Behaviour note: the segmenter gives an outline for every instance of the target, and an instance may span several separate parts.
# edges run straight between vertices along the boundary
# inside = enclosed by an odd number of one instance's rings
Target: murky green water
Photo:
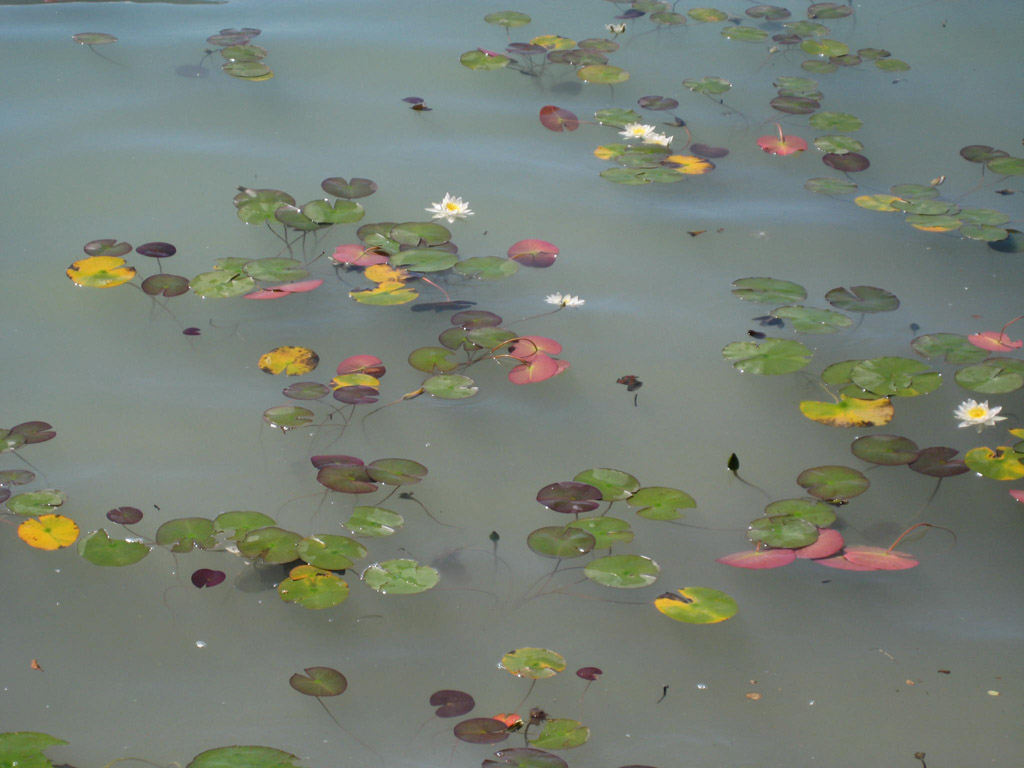
[[[1020,152],[1021,12],[1014,1],[860,3],[853,18],[825,21],[850,48],[885,47],[912,69],[885,73],[866,64],[818,76],[800,69],[807,55],[723,39],[716,24],[657,29],[646,17],[630,22],[611,61],[633,75],[619,86],[583,85],[565,65],[534,79],[513,71],[473,72],[458,63],[464,50],[504,50],[505,31],[482,20],[497,4],[232,1],[222,5],[70,3],[0,7],[6,88],[1,302],[4,322],[3,426],[45,419],[58,438],[19,450],[40,475],[27,489],[61,488],[83,533],[111,525],[105,511],[125,504],[143,509],[142,536],[172,518],[257,509],[299,534],[338,533],[359,497],[321,493],[310,454],[413,458],[430,472],[412,491],[444,525],[395,495],[385,505],[407,518],[397,535],[366,541],[369,562],[408,557],[439,568],[441,584],[420,596],[377,595],[349,571],[350,599],[320,612],[283,604],[273,588],[283,575],[220,552],[153,553],[131,568],[97,568],[75,552],[30,550],[9,526],[0,535],[5,649],[0,731],[43,731],[70,742],[47,756],[81,768],[131,756],[184,765],[205,749],[236,744],[269,745],[298,755],[302,766],[475,766],[521,735],[492,748],[459,742],[426,701],[439,688],[471,692],[480,718],[516,708],[530,685],[495,667],[503,654],[517,647],[551,648],[567,658],[566,672],[538,683],[524,703],[591,727],[590,743],[559,754],[572,766],[917,766],[920,751],[931,768],[1021,764],[1021,512],[1004,483],[969,474],[947,479],[922,513],[936,481],[898,466],[867,470],[872,488],[837,511],[848,543],[884,546],[920,520],[950,528],[901,545],[922,563],[904,572],[845,572],[800,561],[779,570],[736,570],[714,560],[748,546],[744,532],[767,500],[726,471],[729,454],[739,455],[742,475],[778,500],[802,495],[795,476],[822,463],[868,468],[849,453],[853,438],[882,431],[960,450],[1006,444],[1024,409],[1019,392],[983,396],[957,387],[953,366],[932,361],[945,380],[932,395],[898,399],[892,424],[872,429],[831,429],[801,417],[798,402],[826,397],[808,375],[744,376],[722,360],[721,348],[757,329],[813,347],[812,376],[834,361],[915,354],[908,344],[919,333],[993,331],[1018,314],[1022,259],[968,239],[918,231],[889,215],[804,190],[807,178],[834,175],[814,148],[794,157],[769,157],[754,144],[780,117],[784,130],[810,140],[824,133],[768,107],[779,75],[816,77],[827,109],[858,115],[870,169],[852,176],[867,195],[945,175],[942,198],[955,201],[980,181],[980,168],[957,155],[969,143]],[[357,305],[347,292],[365,281],[316,263],[321,289],[273,302],[175,297],[164,312],[134,288],[78,289],[62,274],[90,240],[171,241],[179,250],[164,270],[193,277],[222,257],[275,257],[280,241],[235,217],[235,187],[277,188],[313,200],[326,176],[373,178],[364,222],[421,220],[446,191],[465,198],[476,214],[450,226],[461,257],[501,255],[517,240],[540,237],[560,247],[557,265],[494,282],[450,280],[449,293],[512,320],[544,312],[547,293],[578,293],[587,304],[511,327],[558,340],[573,368],[551,381],[515,387],[496,362],[472,367],[481,393],[463,403],[416,397],[349,427],[282,433],[260,422],[288,382],[257,370],[258,357],[278,345],[305,345],[320,354],[319,382],[350,354],[375,354],[387,364],[382,403],[417,389],[424,375],[405,365],[410,350],[435,343],[450,314]],[[680,525],[643,519],[621,502],[610,513],[629,521],[637,538],[614,552],[646,555],[662,566],[655,585],[620,591],[587,582],[573,565],[536,556],[524,543],[531,530],[567,521],[534,501],[539,488],[597,466],[624,470],[646,485],[682,488],[698,502]],[[712,173],[673,184],[626,186],[603,182],[594,147],[618,140],[613,128],[587,124],[570,134],[544,130],[537,110],[552,103],[587,119],[602,107],[632,108],[644,94],[672,95],[696,140],[731,150]],[[835,286],[876,285],[900,297],[900,310],[868,315],[837,335],[800,335],[755,324],[774,305],[746,304],[729,293],[733,279],[766,275],[804,284],[813,307]],[[175,67],[201,63],[207,35],[238,26],[257,27],[275,78],[258,84],[229,78],[207,57],[208,77],[181,78]],[[626,4],[527,1],[510,6],[534,18],[511,41],[548,33],[597,38]],[[691,585],[725,590],[740,604],[736,617],[710,627],[673,623],[651,605],[659,594]],[[325,703],[347,732],[287,680],[308,666],[332,666],[348,676],[349,690]],[[1020,224],[1020,177],[990,181],[957,204],[1002,210]],[[986,398],[1010,419],[982,433],[958,428],[951,412],[966,397]],[[716,75],[734,83],[723,106],[683,88],[681,80]],[[70,38],[85,30],[117,35],[102,59]],[[225,584],[197,591],[188,577],[200,567],[226,570]],[[354,225],[338,225],[309,254],[356,241]],[[616,379],[630,373],[645,382],[636,401]],[[588,665],[605,673],[588,688],[573,672]],[[405,96],[424,97],[432,112],[409,111]],[[152,259],[130,255],[142,277],[156,270]],[[0,469],[25,467],[7,452]],[[744,3],[720,8],[743,17]]]

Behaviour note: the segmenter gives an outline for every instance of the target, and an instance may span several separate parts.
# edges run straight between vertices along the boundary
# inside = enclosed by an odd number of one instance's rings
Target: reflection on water
[[[352,537],[354,507],[383,507],[393,535],[357,538],[369,553],[344,573],[350,596],[337,607],[309,611],[279,599],[295,558],[255,566],[216,547],[186,552],[159,546],[134,566],[98,567],[70,547],[51,553],[29,548],[8,525],[0,538],[8,661],[2,695],[3,730],[47,733],[70,742],[46,751],[56,763],[102,765],[127,756],[184,764],[206,749],[234,744],[271,746],[299,756],[302,765],[476,765],[523,736],[490,746],[456,740],[455,721],[534,708],[590,727],[590,742],[559,753],[571,766],[863,765],[867,749],[884,764],[1001,765],[1019,764],[1019,511],[1006,483],[968,474],[938,478],[903,466],[873,465],[850,453],[853,439],[883,432],[958,451],[1015,444],[1021,390],[967,391],[954,378],[967,362],[925,356],[909,342],[926,335],[995,331],[1020,311],[1013,292],[1022,262],[975,239],[911,228],[904,215],[951,216],[916,201],[912,212],[858,207],[851,199],[946,176],[935,198],[974,212],[973,227],[1019,226],[1020,184],[958,154],[968,144],[1018,152],[1011,98],[1021,87],[1018,3],[902,2],[820,22],[849,49],[884,48],[911,68],[889,72],[866,61],[831,72],[808,72],[800,45],[724,39],[721,22],[655,23],[653,6],[628,24],[608,62],[632,74],[614,85],[581,81],[573,64],[548,64],[540,77],[462,67],[459,55],[548,34],[599,39],[628,5],[597,2],[516,4],[533,21],[505,32],[476,2],[362,4],[312,1],[210,4],[54,3],[1,11],[11,108],[0,121],[6,152],[3,427],[45,419],[57,438],[16,448],[37,477],[11,494],[59,488],[81,533],[152,539],[167,521],[256,511],[301,536]],[[272,301],[184,296],[153,299],[132,288],[76,288],[62,274],[91,240],[174,243],[172,259],[124,255],[141,279],[160,272],[191,277],[288,253],[266,226],[246,226],[231,203],[239,188],[287,190],[302,207],[329,177],[374,179],[377,193],[357,199],[366,215],[292,245],[322,286]],[[422,221],[447,192],[470,203],[474,216],[446,224],[460,259],[505,256],[511,244],[536,238],[559,247],[556,264],[495,281],[424,271],[454,301],[420,279],[416,304],[365,307],[348,294],[386,284],[327,263],[366,223]],[[915,522],[946,527],[898,543],[921,564],[906,571],[849,572],[798,559],[785,567],[748,571],[715,561],[749,546],[746,530],[768,503],[808,494],[807,468],[853,467],[871,486],[831,510],[848,545],[886,547]],[[467,370],[480,392],[464,401],[413,395],[428,374],[406,363],[413,349],[437,346],[457,308],[495,312],[515,334],[556,340],[571,368],[548,380],[517,387],[506,378],[513,360],[482,360]],[[645,487],[679,492],[630,506],[628,497],[580,515],[624,520],[634,538],[611,546],[633,570],[581,567],[609,552],[563,557],[596,531],[528,536],[576,520],[536,502],[539,490],[597,468],[620,469]],[[827,365],[881,357],[914,358],[932,372],[860,369],[857,375],[938,387],[922,396],[894,398],[892,422],[878,427],[832,428],[803,417],[801,401],[831,402],[818,381]],[[615,161],[620,127],[587,122],[607,109],[633,109],[660,132],[727,150],[711,172],[668,183],[613,184],[598,175],[609,168],[644,169],[641,157]],[[280,391],[298,378],[326,385],[351,355],[375,355],[386,367],[377,404],[288,400]],[[360,496],[326,490],[316,476],[349,472],[338,456],[410,459],[429,470],[413,491],[386,485]],[[740,373],[721,354],[733,342],[764,342],[760,334],[806,345],[811,362],[787,375]],[[207,37],[247,26],[260,29],[274,78],[252,83],[226,74]],[[697,586],[734,597],[737,615],[707,627],[669,620],[653,602]],[[780,77],[815,79],[822,111],[855,115],[864,126],[822,125],[770,107]],[[565,671],[532,684],[495,666],[519,648],[550,649],[566,659]],[[349,687],[326,704],[343,729],[287,680],[315,666],[342,671]],[[287,345],[316,351],[319,368],[289,380],[257,370],[261,355]],[[756,304],[731,295],[734,280],[772,276],[804,287],[808,296]],[[871,167],[847,175],[823,164],[815,138],[854,136]],[[874,286],[899,297],[898,309],[864,314],[828,302],[829,291]],[[1000,407],[1007,420],[982,432],[958,428],[952,411],[969,396]],[[418,587],[407,560],[437,569],[440,583],[421,594],[380,594],[358,577],[372,563],[385,591]],[[320,428],[273,429],[260,419],[268,408],[294,404],[312,410]],[[434,717],[429,697],[438,690],[466,691],[477,707],[452,721]],[[810,145],[792,156],[768,155],[756,144],[776,123]],[[538,120],[547,104],[575,113],[579,129],[554,133]],[[773,36],[788,29],[724,3],[725,14]],[[98,58],[70,37],[86,30],[117,36]],[[681,84],[705,78],[727,79],[732,89],[712,99]],[[127,505],[144,512],[126,534],[105,515]],[[553,293],[583,297],[586,305],[543,316]],[[671,115],[637,104],[654,94],[679,101]],[[800,303],[849,316],[845,321],[776,307]],[[833,335],[794,332],[820,317],[839,325]],[[224,583],[196,589],[195,570],[224,571]],[[655,576],[653,584],[617,590],[600,582]],[[822,176],[835,180],[818,195],[803,185]],[[30,468],[7,451],[0,470]],[[593,682],[572,673],[591,666],[604,672]],[[348,546],[328,537],[317,557]],[[409,109],[414,93],[431,111]]]

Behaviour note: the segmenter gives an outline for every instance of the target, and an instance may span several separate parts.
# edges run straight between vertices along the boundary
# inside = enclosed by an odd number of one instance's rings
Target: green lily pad
[[[843,18],[853,14],[853,8],[849,5],[844,5],[832,2],[821,2],[811,4],[807,10],[808,18]]]
[[[794,549],[804,547],[814,543],[818,537],[818,528],[813,524],[796,516],[788,515],[775,515],[777,516],[757,518],[751,522],[747,534],[748,538],[753,542],[760,542],[772,547]]]
[[[957,230],[962,226],[962,223],[956,215],[929,215],[909,214],[904,218],[906,223],[920,230],[931,232],[943,232]]]
[[[769,102],[772,107],[777,110],[789,114],[811,114],[820,108],[820,102],[815,99],[803,96],[789,95],[781,95],[774,98]]]
[[[387,233],[390,238],[403,245],[418,246],[436,246],[448,243],[451,239],[451,231],[443,225],[432,221],[428,222],[408,222],[392,225]]]
[[[71,36],[74,41],[84,45],[93,45],[110,44],[115,42],[119,39],[113,35],[105,33],[78,33]]]
[[[506,278],[516,273],[518,269],[518,262],[507,258],[495,256],[487,256],[483,257],[471,257],[457,263],[454,267],[454,271],[458,274],[484,280],[493,280]]]
[[[232,746],[212,749],[202,752],[191,761],[186,768],[296,768],[295,762],[300,758],[292,754],[273,748],[258,746]]]
[[[679,589],[676,593],[666,592],[655,599],[655,606],[659,612],[674,620],[686,623],[703,624],[716,623],[729,619],[738,612],[738,605],[732,597],[721,591],[704,587],[688,587]]]
[[[442,347],[421,347],[409,354],[408,362],[412,367],[426,373],[447,373],[459,367],[459,361],[455,358],[452,350]]]
[[[294,673],[289,680],[290,686],[301,693],[319,698],[336,696],[341,694],[348,688],[348,681],[342,673],[330,667],[311,667],[304,669],[305,675]]]
[[[302,214],[316,224],[331,224],[354,223],[359,221],[365,216],[365,209],[359,204],[347,199],[337,199],[333,204],[327,200],[316,200],[306,203],[301,210]]]
[[[628,522],[620,519],[606,516],[579,519],[570,523],[566,527],[584,531],[592,535],[595,541],[592,549],[608,549],[617,543],[631,543],[635,537]]]
[[[250,531],[276,525],[275,520],[265,514],[253,511],[229,511],[217,515],[214,519],[214,529],[216,533],[225,533],[230,540],[239,541],[245,537]]]
[[[230,61],[260,61],[268,55],[268,51],[261,46],[245,43],[243,44],[230,45],[221,49],[220,52],[223,58]]]
[[[632,496],[627,499],[627,504],[632,507],[638,507],[636,514],[647,519],[658,520],[673,520],[685,516],[678,510],[696,508],[696,503],[692,496],[680,490],[666,487],[643,487],[636,491]]]
[[[579,473],[574,477],[574,481],[588,484],[598,488],[601,492],[603,500],[612,502],[626,499],[640,487],[639,480],[628,473],[613,469],[591,469]]]
[[[493,759],[487,759],[483,761],[482,768],[568,768],[566,761],[555,755],[536,748],[525,747],[500,750],[496,752]]]
[[[961,222],[965,224],[971,224],[995,226],[997,227],[1010,221],[1010,216],[1000,211],[992,209],[975,208],[973,209],[961,209],[957,215]]]
[[[721,29],[721,35],[731,40],[754,43],[761,42],[768,37],[768,32],[760,28],[743,26],[730,26]]]
[[[987,246],[992,249],[1002,253],[1020,253],[1024,252],[1024,234],[1019,230],[1011,228],[1007,228],[1007,237],[998,241],[988,241]]]
[[[370,478],[375,482],[394,487],[419,483],[428,473],[427,467],[420,463],[409,459],[395,458],[377,459],[366,466],[366,471]]]
[[[283,405],[267,409],[263,415],[264,421],[273,427],[285,430],[308,425],[314,421],[314,413],[307,408],[291,405]]]
[[[796,341],[769,338],[759,344],[755,342],[734,342],[726,346],[722,352],[724,358],[732,363],[734,367],[743,372],[761,375],[778,375],[796,371],[808,366],[813,353],[808,347]]]
[[[549,678],[564,670],[566,666],[565,659],[560,654],[547,649],[532,647],[523,647],[507,653],[502,657],[499,666],[514,676],[536,680]]]
[[[912,463],[920,457],[920,449],[915,442],[907,438],[895,435],[880,434],[862,436],[854,440],[851,446],[852,453],[859,458],[870,463],[887,466],[894,466]]]
[[[879,357],[859,363],[851,369],[850,376],[852,382],[865,391],[881,396],[899,394],[904,390],[912,389],[917,376],[925,372],[928,367],[925,363],[910,358],[888,357]]]
[[[214,525],[213,521],[205,518],[195,517],[173,519],[165,522],[157,529],[155,537],[156,543],[177,553],[190,552],[193,548],[204,549],[210,549],[216,545]]]
[[[807,21],[798,21],[796,22],[786,22],[782,25],[793,34],[803,37],[822,37],[830,33],[830,29],[826,26],[817,22]]]
[[[801,68],[810,73],[815,74],[827,74],[835,71],[839,68],[836,63],[830,60],[816,59],[807,59],[801,63]]]
[[[911,341],[912,348],[918,353],[927,358],[943,358],[947,363],[954,364],[974,363],[985,359],[989,352],[971,344],[965,335],[946,333],[937,333],[919,336]]]
[[[601,585],[618,588],[639,588],[654,583],[661,569],[657,563],[648,557],[635,555],[610,555],[593,560],[584,567],[584,575],[589,579]]]
[[[675,25],[686,24],[686,18],[684,15],[670,11],[658,11],[649,15],[649,19],[657,24],[668,25]]]
[[[458,261],[457,255],[442,250],[420,249],[412,249],[393,255],[390,259],[390,266],[395,267],[402,267],[414,272],[437,272],[449,269]]]
[[[870,48],[862,48],[857,51],[858,55],[867,60],[875,60],[881,58],[886,58],[891,56],[890,52],[884,49]]]
[[[569,719],[549,718],[543,722],[543,727],[540,733],[529,741],[533,746],[542,749],[552,749],[559,750],[576,748],[586,743],[590,737],[590,729],[578,721]]]
[[[64,492],[56,489],[46,489],[18,494],[11,497],[6,502],[7,510],[13,514],[25,516],[37,516],[45,514],[51,514],[66,502],[68,498]]]
[[[958,370],[954,375],[954,379],[960,386],[969,391],[985,394],[1003,394],[1015,391],[1024,387],[1024,374],[1015,364],[1005,365],[1006,358],[994,358],[983,363],[967,366]]]
[[[347,199],[354,199],[372,195],[377,189],[377,184],[372,180],[361,178],[353,178],[349,181],[342,177],[331,177],[321,181],[321,189],[328,194],[335,197]]]
[[[280,190],[270,189],[259,189],[241,188],[240,192],[233,200],[239,219],[248,224],[261,224],[273,218],[276,210],[283,205],[294,205],[295,199],[290,195]]]
[[[244,556],[251,559],[259,559],[266,563],[275,564],[288,563],[298,559],[296,547],[303,537],[296,533],[273,526],[269,526],[249,531],[238,544],[239,552]]]
[[[843,135],[826,135],[814,139],[815,146],[820,150],[827,153],[844,154],[850,152],[860,152],[865,147],[861,142],[851,137]]]
[[[770,313],[774,317],[786,319],[791,322],[794,330],[799,333],[820,334],[834,333],[852,324],[852,320],[841,313],[830,310],[795,305],[777,308]]]
[[[291,569],[288,578],[282,580],[278,586],[278,593],[283,601],[293,603],[308,609],[319,610],[335,606],[345,601],[349,595],[349,585],[335,573],[308,565],[300,565]]]
[[[1003,240],[1007,238],[1009,234],[1008,230],[998,227],[986,225],[970,224],[965,224],[959,228],[960,234],[967,238],[987,242],[995,242]]]
[[[935,216],[949,213],[957,214],[960,209],[951,203],[935,199],[916,198],[904,199],[897,198],[890,203],[891,207],[909,214],[913,214],[925,216]]]
[[[333,571],[347,569],[354,566],[354,561],[361,559],[367,555],[367,548],[360,543],[348,537],[326,534],[320,534],[305,538],[298,542],[295,547],[298,557],[307,563],[321,569]]]
[[[527,545],[531,551],[544,557],[567,559],[578,557],[590,553],[596,546],[596,536],[581,527],[559,526],[550,526],[537,529],[530,533],[527,538]]]
[[[840,57],[849,53],[849,47],[839,41],[823,38],[804,40],[800,45],[801,50],[810,55],[815,55],[829,57]]]
[[[814,497],[828,501],[849,499],[864,493],[870,485],[870,481],[859,471],[845,466],[826,465],[804,470],[797,478],[797,483],[808,491]]]
[[[703,23],[724,21],[728,19],[728,13],[714,8],[694,8],[687,11],[687,15],[694,20]]]
[[[963,460],[953,458],[959,452],[955,449],[944,447],[930,447],[920,450],[918,459],[907,466],[912,470],[928,476],[940,478],[962,474],[970,471]]]
[[[497,326],[482,326],[472,328],[467,331],[467,340],[473,344],[485,349],[494,350],[517,337],[516,333],[507,329]]]
[[[32,482],[36,477],[35,473],[28,470],[13,469],[0,471],[0,485],[22,485]],[[0,430],[0,440],[4,439],[2,433],[7,430]]]
[[[362,579],[372,588],[382,594],[414,594],[426,591],[434,587],[439,581],[439,574],[434,568],[421,565],[412,559],[394,559],[372,564],[362,573]]]
[[[802,286],[792,282],[771,278],[753,277],[755,278],[743,278],[732,282],[732,293],[741,299],[758,303],[766,303],[777,304],[786,302],[790,303],[801,301],[807,297],[806,289]]]
[[[1006,176],[1015,175],[1024,175],[1024,159],[1008,156],[1001,156],[989,159],[986,163],[987,168],[995,173]]]
[[[272,76],[272,70],[265,64],[258,60],[246,60],[244,61],[231,61],[225,62],[222,66],[222,70],[228,74],[235,77],[254,80],[261,79],[268,79],[268,76]]]
[[[602,125],[607,125],[619,128],[623,128],[628,124],[642,121],[642,116],[632,109],[612,108],[607,108],[595,112],[595,120]]]
[[[391,535],[404,525],[404,518],[399,514],[383,508],[371,506],[356,506],[351,516],[345,524],[346,528],[355,535],[375,538]]]
[[[909,64],[901,60],[891,58],[875,59],[874,63],[877,68],[883,71],[891,72],[906,71],[911,68]]]
[[[425,380],[422,385],[425,392],[441,399],[464,399],[474,396],[479,390],[472,378],[457,374],[442,374],[433,376]]]
[[[762,4],[745,9],[746,15],[755,18],[762,18],[768,21],[780,21],[790,17],[791,13],[788,9],[781,7],[772,5]]]
[[[690,90],[695,92],[713,96],[724,94],[732,88],[732,83],[723,78],[715,76],[707,76],[699,80],[695,79],[687,79],[683,81],[683,85]]]
[[[819,528],[829,526],[835,521],[836,515],[831,506],[823,502],[810,499],[804,498],[800,499],[788,499],[776,501],[767,505],[765,509],[765,517],[770,518],[784,516],[803,520]],[[780,546],[775,544],[771,546]]]
[[[501,11],[487,14],[484,18],[485,23],[500,25],[508,28],[519,27],[530,23],[531,17],[524,13],[513,11]]]
[[[829,177],[820,177],[807,180],[804,185],[806,190],[820,194],[833,195],[846,194],[854,192],[858,189],[858,185],[854,182],[848,180]]]
[[[595,64],[583,67],[577,71],[577,77],[582,80],[589,83],[606,84],[612,85],[624,82],[630,78],[630,74],[622,68],[610,65]]]
[[[144,293],[151,296],[175,297],[187,293],[189,289],[189,280],[182,276],[167,274],[156,274],[146,278],[140,286]]]
[[[203,298],[226,298],[238,296],[251,292],[257,287],[253,278],[231,270],[214,270],[214,271],[202,273],[193,278],[190,284],[191,290],[197,295]]]
[[[824,296],[829,303],[840,309],[865,313],[892,311],[896,310],[900,305],[899,299],[893,294],[886,290],[869,286],[853,286],[849,288],[839,287],[828,291]]]
[[[151,548],[143,542],[133,542],[110,538],[104,529],[100,529],[85,536],[78,541],[77,548],[80,556],[94,565],[112,567],[131,565],[138,562],[149,554]],[[0,757],[0,765],[4,762]]]
[[[509,57],[499,54],[488,54],[477,49],[463,53],[460,58],[460,62],[469,69],[488,71],[494,70],[505,67],[512,61]]]
[[[863,124],[860,119],[851,114],[836,112],[820,112],[808,119],[811,126],[820,130],[826,130],[844,132],[849,132],[859,130]]]
[[[966,465],[972,470],[988,478],[998,480],[1016,480],[1024,477],[1024,453],[1019,453],[1009,446],[999,446],[996,450],[983,446],[968,451],[964,458]]]
[[[890,187],[890,193],[897,197],[909,200],[912,199],[933,199],[939,196],[939,191],[937,187],[931,185],[911,184],[897,184]]]

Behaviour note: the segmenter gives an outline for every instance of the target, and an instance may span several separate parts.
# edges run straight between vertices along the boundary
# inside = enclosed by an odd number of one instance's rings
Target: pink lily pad
[[[751,569],[764,569],[781,567],[790,564],[795,558],[794,550],[790,549],[779,548],[775,549],[747,550],[727,555],[716,559],[717,562],[735,567]]]
[[[757,145],[761,147],[763,151],[776,155],[792,155],[806,150],[808,145],[807,141],[797,136],[791,135],[784,135],[780,137],[772,135],[766,135],[757,139]]]
[[[836,554],[841,550],[844,544],[842,535],[833,528],[819,529],[818,539],[812,544],[795,550],[795,557],[803,559],[817,559],[826,558]]]
[[[860,547],[848,547],[843,554],[844,558],[855,564],[879,570],[898,570],[907,569],[917,566],[919,562],[907,553],[880,547],[858,546]]]
[[[383,264],[389,262],[387,253],[373,247],[360,244],[346,244],[337,247],[331,257],[334,262],[340,264],[347,264],[358,267],[367,267],[378,264]]]
[[[837,555],[832,557],[813,560],[818,564],[837,569],[853,571],[872,571],[877,569],[870,566],[859,565],[847,559],[841,555]]]
[[[191,574],[191,581],[195,587],[199,588],[216,586],[225,580],[226,575],[223,571],[201,568]]]
[[[556,355],[561,353],[563,347],[556,340],[540,336],[525,336],[515,341],[509,352],[511,356],[525,362],[538,353],[543,353],[549,355]]]
[[[375,356],[369,355],[355,355],[347,358],[338,365],[337,372],[340,376],[351,373],[365,373],[378,379],[385,374],[385,369],[381,360]]]
[[[539,268],[549,267],[554,263],[559,251],[558,247],[549,242],[537,239],[526,239],[513,244],[508,250],[508,257],[525,266]]]
[[[988,331],[970,335],[968,336],[968,340],[972,345],[986,350],[995,351],[1004,351],[1018,349],[1024,346],[1024,341],[1010,339],[1005,333]]]
[[[1010,490],[1009,493],[1016,501],[1024,503],[1024,490]]]
[[[309,280],[299,281],[285,284],[266,289],[253,292],[245,295],[244,298],[251,299],[274,299],[281,298],[290,294],[311,291],[321,286],[325,282],[321,279],[311,279]]]
[[[559,373],[558,361],[545,354],[538,352],[522,363],[514,367],[508,374],[508,379],[515,384],[523,384],[536,383],[551,378]]]

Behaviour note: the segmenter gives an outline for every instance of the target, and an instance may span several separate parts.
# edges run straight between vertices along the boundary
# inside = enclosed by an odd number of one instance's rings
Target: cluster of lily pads
[[[6,514],[26,519],[18,527],[18,537],[34,548],[53,551],[77,544],[78,555],[97,566],[124,567],[141,561],[158,546],[178,555],[196,550],[225,551],[245,558],[255,565],[291,565],[289,573],[277,586],[281,599],[306,608],[321,609],[338,605],[348,597],[349,587],[342,575],[369,554],[367,548],[354,538],[332,534],[304,535],[278,527],[274,519],[256,511],[228,511],[211,519],[200,517],[175,518],[160,524],[151,540],[130,527],[143,520],[142,510],[127,505],[107,511],[106,518],[128,530],[129,538],[113,538],[102,527],[79,538],[80,528],[74,520],[57,512],[68,499],[67,494],[54,488],[11,495],[9,486],[31,483],[36,475],[28,470],[7,470],[0,472],[0,501],[4,502]],[[318,482],[329,490],[360,495],[418,483],[427,473],[427,467],[408,459],[384,458],[366,464],[355,456],[336,456],[313,456]],[[438,584],[439,573],[410,559],[394,559],[369,564],[361,569],[358,578],[380,594],[411,594],[425,591]],[[380,506],[357,505],[343,525],[353,537],[376,538],[391,535],[404,524],[403,516]],[[2,451],[15,451],[19,446],[51,440],[56,434],[49,424],[34,420],[2,431]],[[212,587],[224,581],[225,572],[202,568],[192,573],[191,582],[197,587]]]
[[[459,61],[466,67],[473,70],[491,71],[508,67],[528,76],[541,77],[545,72],[548,64],[565,65],[576,68],[576,76],[585,82],[612,85],[629,80],[629,73],[622,68],[608,64],[608,55],[618,50],[620,44],[604,38],[589,38],[578,42],[556,34],[545,34],[533,38],[528,42],[508,42],[504,54],[484,48],[478,48],[463,53]],[[488,23],[505,27],[506,31],[529,24],[531,19],[527,14],[515,11],[501,11],[488,14],[483,19]]]
[[[579,558],[601,550],[608,550],[608,555],[590,559],[583,568],[585,579],[604,586],[623,589],[643,588],[656,582],[661,568],[652,558],[633,554],[610,554],[614,545],[632,543],[634,535],[629,522],[607,515],[616,502],[623,501],[639,516],[650,520],[673,521],[684,516],[682,510],[696,507],[696,501],[688,494],[672,487],[643,486],[635,476],[617,469],[597,468],[578,473],[572,480],[551,483],[538,490],[537,501],[553,512],[574,515],[568,524],[542,527],[528,534],[527,545],[537,555],[558,560],[556,566],[547,581],[557,572],[564,560]],[[677,621],[702,624],[720,622],[732,617],[739,610],[735,600],[724,592],[704,587],[686,587],[673,592],[666,592],[655,598],[654,605],[663,614]],[[603,501],[607,504],[599,515],[580,517],[601,507]],[[542,585],[538,594],[544,594]]]
[[[221,70],[234,77],[250,81],[264,81],[272,78],[275,74],[262,60],[269,54],[266,49],[250,42],[262,33],[260,29],[246,27],[239,29],[221,29],[218,33],[207,38],[207,43],[219,51],[225,61]]]

